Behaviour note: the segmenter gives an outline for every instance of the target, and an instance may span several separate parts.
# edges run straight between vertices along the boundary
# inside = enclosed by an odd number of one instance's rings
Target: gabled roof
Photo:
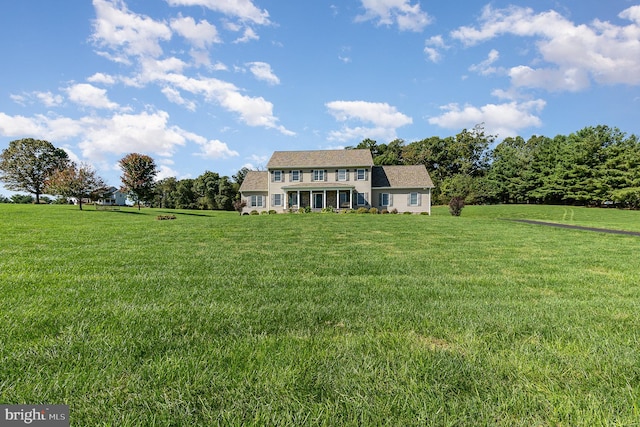
[[[263,191],[268,191],[268,171],[249,171],[246,175],[239,190],[240,192]]]
[[[424,165],[403,165],[401,166],[375,166],[372,170],[372,188],[434,188],[433,183]]]
[[[371,167],[374,163],[369,149],[360,149],[346,150],[342,150],[324,150],[302,151],[278,151],[274,152],[267,165],[267,169],[288,168],[309,168],[332,167]]]

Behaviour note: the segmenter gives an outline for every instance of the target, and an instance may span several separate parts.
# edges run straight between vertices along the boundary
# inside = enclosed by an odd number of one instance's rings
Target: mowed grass
[[[640,238],[506,222],[497,218],[525,218],[640,231],[640,212],[540,206],[467,206],[459,218],[450,217],[445,207],[434,208],[434,216],[332,214],[245,216],[222,212],[123,209],[119,212],[80,211],[70,206],[0,205],[0,403],[62,403],[70,405],[72,426],[297,425],[523,425],[638,425],[640,420]],[[177,220],[156,221],[157,214],[176,214]]]

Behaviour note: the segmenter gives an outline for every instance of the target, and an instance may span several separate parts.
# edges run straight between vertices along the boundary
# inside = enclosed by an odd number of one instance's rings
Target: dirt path
[[[583,230],[588,231],[605,233],[614,234],[618,234],[632,236],[640,236],[640,232],[626,231],[623,230],[607,229],[598,228],[564,224],[554,223],[533,220],[519,219],[505,219],[509,221],[518,222],[536,225],[550,226],[555,227],[561,228]]]

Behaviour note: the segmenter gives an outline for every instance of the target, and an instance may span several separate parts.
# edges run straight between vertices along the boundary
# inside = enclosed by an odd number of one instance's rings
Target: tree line
[[[424,164],[429,172],[435,185],[433,199],[435,204],[446,204],[454,197],[460,197],[468,204],[503,203],[571,204],[592,206],[614,204],[624,207],[640,208],[640,141],[636,135],[628,135],[618,129],[602,125],[584,128],[569,135],[558,135],[553,138],[535,135],[526,140],[521,137],[509,137],[491,148],[496,139],[494,135],[487,135],[482,125],[477,125],[472,130],[465,129],[456,135],[444,138],[433,137],[405,144],[403,140],[397,139],[387,144],[380,144],[368,138],[356,146],[347,148],[367,148],[371,150],[376,165],[407,165]]]
[[[380,144],[369,138],[347,149],[370,149],[375,165],[425,165],[435,185],[432,198],[435,204],[448,204],[454,197],[468,204],[511,203],[568,204],[579,205],[614,205],[640,209],[640,141],[636,135],[628,135],[618,129],[602,125],[584,128],[569,135],[558,135],[553,138],[535,135],[526,140],[521,137],[509,137],[494,146],[496,136],[486,134],[482,124],[470,129],[464,129],[456,135],[443,138],[435,136],[406,144],[402,139]],[[72,163],[65,152],[46,141],[23,139],[11,143],[0,155],[0,179],[8,189],[33,194],[38,204],[43,193],[65,197],[98,199],[108,187],[89,165]],[[243,168],[230,178],[208,170],[194,179],[179,179],[172,177],[156,180],[157,169],[152,157],[132,152],[120,160],[122,190],[135,204],[163,208],[233,210],[239,199],[239,189],[249,169]]]

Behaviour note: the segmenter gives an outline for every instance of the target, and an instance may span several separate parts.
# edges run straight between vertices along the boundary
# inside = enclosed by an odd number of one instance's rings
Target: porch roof
[[[300,190],[304,191],[313,190],[352,190],[356,188],[352,185],[337,183],[314,182],[312,183],[302,183],[284,186],[282,188],[283,190],[288,191],[296,191]]]

